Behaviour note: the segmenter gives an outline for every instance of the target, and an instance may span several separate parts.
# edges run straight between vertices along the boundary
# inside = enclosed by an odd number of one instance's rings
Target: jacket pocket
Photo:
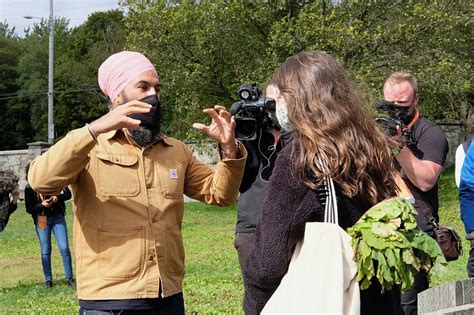
[[[145,258],[145,226],[105,226],[98,229],[98,246],[99,250],[98,257],[98,267],[99,275],[104,279],[129,279],[140,274]]]
[[[138,157],[135,155],[116,153],[98,152],[96,154],[97,158],[98,184],[100,192],[103,196],[136,196],[140,191],[138,172]]]
[[[166,234],[167,243],[166,248],[167,259],[166,260],[169,267],[170,274],[175,275],[184,275],[184,268],[185,254],[183,242],[180,228],[176,225],[171,225],[166,228],[167,233]]]
[[[172,199],[183,198],[184,187],[185,167],[180,162],[176,161],[155,161],[155,168],[157,171],[157,179],[159,183],[159,186],[166,199],[167,198]]]

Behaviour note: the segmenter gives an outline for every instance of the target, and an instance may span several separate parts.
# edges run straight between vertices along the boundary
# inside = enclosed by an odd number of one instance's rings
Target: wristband
[[[220,152],[222,159],[235,159],[240,148],[240,143],[241,142],[235,141],[235,150],[230,151],[227,151],[220,149]]]
[[[87,123],[85,124],[88,129],[89,132],[92,137],[97,144],[98,142],[97,137],[93,130],[91,128],[89,124]]]

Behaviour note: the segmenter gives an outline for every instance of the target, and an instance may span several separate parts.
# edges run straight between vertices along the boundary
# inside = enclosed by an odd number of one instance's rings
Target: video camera
[[[409,109],[409,107],[404,106],[400,106],[392,102],[384,100],[381,100],[376,102],[376,108],[379,110],[383,110],[389,117],[379,117],[375,120],[385,131],[387,135],[391,136],[395,136],[397,133],[397,125],[401,130],[402,138],[402,142],[416,155],[418,154],[417,141],[414,137],[411,131],[403,121],[402,118],[406,116]]]
[[[241,140],[255,140],[257,136],[257,131],[261,128],[266,128],[271,127],[277,130],[281,129],[274,113],[276,101],[272,99],[266,99],[262,92],[256,83],[243,83],[240,87],[236,94],[237,94],[240,100],[232,105],[230,109],[231,116],[234,116],[236,122],[235,135],[236,139]]]

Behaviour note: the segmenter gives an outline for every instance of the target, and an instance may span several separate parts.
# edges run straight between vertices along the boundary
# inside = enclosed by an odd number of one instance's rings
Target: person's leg
[[[157,307],[153,310],[152,315],[184,315],[185,311],[183,293],[179,293],[165,298],[160,298],[157,304]]]
[[[49,218],[47,223],[45,229],[39,229],[37,225],[35,227],[40,244],[42,265],[45,281],[46,282],[53,280],[52,276],[51,267],[51,228],[50,221]]]
[[[52,219],[51,224],[55,239],[62,258],[66,279],[72,279],[73,277],[72,262],[71,255],[68,243],[67,227],[65,219],[63,215],[58,215],[51,218]]]
[[[380,314],[387,315],[398,315],[402,314],[401,303],[400,297],[401,295],[399,286],[394,286],[391,290],[387,290],[382,293],[381,294],[382,288],[378,280],[372,277],[371,285],[366,289],[360,291],[361,310],[360,314],[367,315],[376,315]]]
[[[241,270],[243,271],[244,264],[250,253],[254,247],[255,239],[255,233],[236,233],[234,242],[234,246],[236,249],[238,253],[239,262]]]
[[[417,294],[429,288],[429,283],[427,273],[422,270],[415,275],[413,287],[401,295],[401,301],[402,309],[405,315],[417,315]]]
[[[472,240],[471,239],[471,243],[469,255],[467,263],[467,271],[469,279],[474,277],[474,241]]]

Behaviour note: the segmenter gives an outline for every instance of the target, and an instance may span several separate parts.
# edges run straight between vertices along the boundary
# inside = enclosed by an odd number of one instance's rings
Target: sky
[[[27,15],[40,18],[49,18],[49,0],[0,0],[0,22],[6,22],[11,27],[15,26],[17,35],[24,36],[24,29],[36,23],[40,22],[40,19],[26,19],[23,17]],[[92,12],[99,11],[106,11],[119,8],[119,0],[53,0],[53,12],[55,17],[64,17],[70,20],[70,26],[73,27],[82,24]]]

